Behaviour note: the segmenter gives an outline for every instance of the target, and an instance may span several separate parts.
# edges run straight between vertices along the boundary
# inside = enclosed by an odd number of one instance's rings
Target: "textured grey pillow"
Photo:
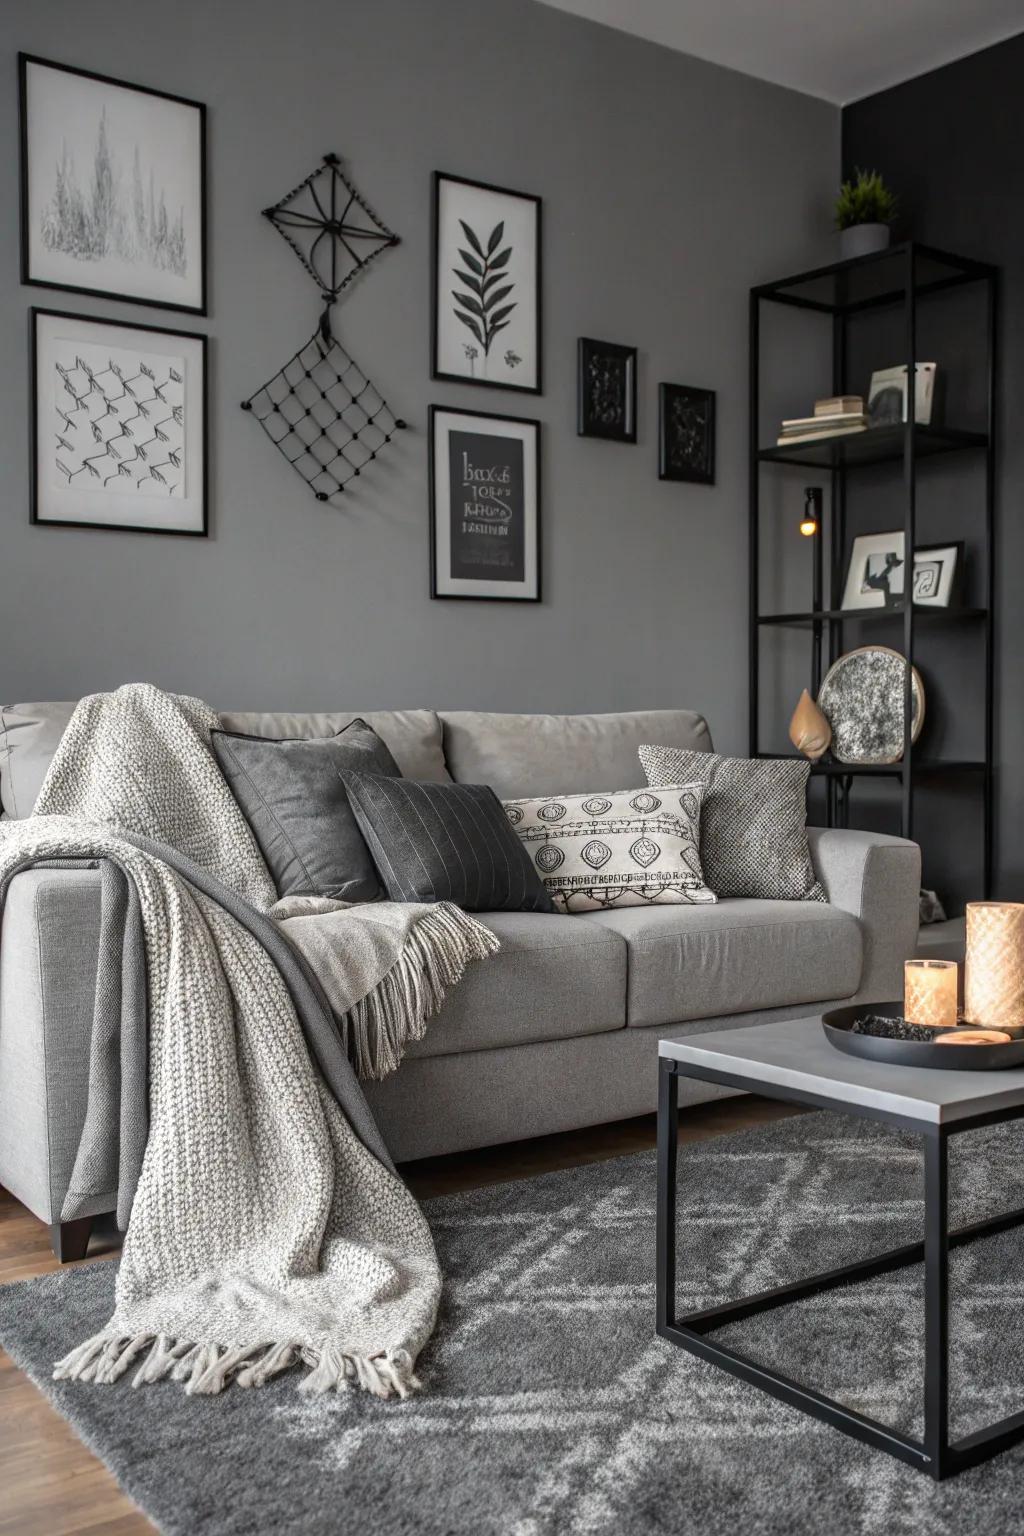
[[[551,913],[554,907],[522,843],[510,825],[500,801],[488,786],[450,783],[446,785],[349,773],[343,775],[351,803],[391,900],[434,902],[447,900],[468,911],[527,911]]]
[[[638,753],[649,785],[683,784],[699,780],[707,785],[700,821],[700,856],[706,882],[717,895],[754,897],[763,899],[828,901],[815,875],[806,836],[807,785],[811,767],[806,762],[781,759],[732,759],[709,753],[643,744]]]
[[[380,899],[385,892],[350,806],[340,772],[355,769],[370,773],[400,777],[400,771],[385,743],[365,722],[358,718],[334,737],[294,740],[277,740],[219,731],[210,734],[219,766],[251,828],[281,896],[302,892],[356,903]]]

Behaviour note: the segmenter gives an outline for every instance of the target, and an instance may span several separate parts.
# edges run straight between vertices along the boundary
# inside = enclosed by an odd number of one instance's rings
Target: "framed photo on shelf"
[[[869,427],[883,427],[900,425],[907,421],[907,383],[908,369],[906,364],[872,372],[866,407]],[[915,423],[921,425],[928,425],[932,422],[937,366],[934,362],[920,362],[915,365],[916,380]]]
[[[541,198],[435,171],[433,179],[433,240],[431,377],[439,379],[533,393],[541,393]]]
[[[431,597],[538,602],[541,596],[539,461],[539,421],[435,406],[429,412],[431,547]]]
[[[578,408],[577,435],[635,444],[637,439],[637,348],[580,337],[578,341],[577,380]]]
[[[207,381],[205,336],[39,309],[32,309],[32,523],[194,536],[207,536]]]
[[[21,238],[23,283],[206,315],[205,156],[205,107],[202,103],[20,53]]]
[[[662,382],[659,386],[659,480],[713,484],[715,477],[715,391]]]
[[[893,607],[903,604],[905,593],[905,534],[901,531],[858,536],[853,541],[844,589],[842,609],[852,611]],[[913,600],[915,605],[949,607],[953,605],[959,590],[964,547],[962,541],[945,545],[920,547],[914,553]]]

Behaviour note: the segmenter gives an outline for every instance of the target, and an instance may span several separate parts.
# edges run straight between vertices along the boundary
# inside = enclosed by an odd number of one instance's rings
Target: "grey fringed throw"
[[[56,1365],[55,1376],[111,1384],[131,1369],[135,1386],[173,1377],[194,1393],[217,1393],[230,1381],[253,1387],[299,1361],[309,1367],[300,1390],[318,1392],[358,1385],[384,1398],[416,1386],[414,1360],[433,1327],[442,1282],[428,1227],[379,1142],[320,991],[280,935],[298,921],[330,948],[332,1002],[341,1001],[353,1057],[375,1076],[393,1065],[469,960],[492,953],[497,940],[471,918],[448,905],[341,908],[269,922],[276,894],[258,850],[208,748],[217,717],[202,703],[134,685],[81,701],[58,749],[32,818],[0,826],[0,890],[26,864],[55,859],[102,859],[125,877],[144,934],[148,1004],[148,1133],[117,1280],[116,1309],[107,1327]]]

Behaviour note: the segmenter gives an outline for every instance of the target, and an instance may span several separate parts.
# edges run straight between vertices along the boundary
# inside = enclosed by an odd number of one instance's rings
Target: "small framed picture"
[[[907,366],[903,365],[872,372],[866,410],[869,428],[902,425],[907,419]],[[918,425],[929,425],[932,419],[936,378],[936,363],[929,362],[915,364],[916,384],[915,420]]]
[[[540,568],[539,421],[431,406],[429,422],[431,538],[431,597],[524,601],[540,601]]]
[[[662,382],[659,386],[659,479],[707,484],[713,484],[715,476],[715,391]]]
[[[38,309],[32,309],[32,523],[195,536],[207,535],[206,336]]]
[[[535,393],[541,393],[541,198],[435,171],[433,181],[432,378]]]
[[[854,539],[845,583],[842,608],[851,611],[900,606],[905,598],[905,536],[902,530],[887,533],[859,536]],[[914,554],[913,601],[915,605],[950,607],[958,600],[963,559],[963,542],[938,546],[919,547]]]
[[[577,381],[578,407],[577,435],[629,443],[636,443],[637,348],[579,337]]]
[[[206,314],[205,190],[205,107],[201,103],[31,56],[20,54],[22,282],[165,308]]]

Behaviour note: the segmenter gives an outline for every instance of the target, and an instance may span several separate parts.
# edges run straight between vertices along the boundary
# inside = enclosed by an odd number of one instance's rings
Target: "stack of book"
[[[783,420],[778,441],[779,446],[807,443],[864,431],[869,427],[862,397],[851,395],[825,398],[816,402],[813,416]]]

